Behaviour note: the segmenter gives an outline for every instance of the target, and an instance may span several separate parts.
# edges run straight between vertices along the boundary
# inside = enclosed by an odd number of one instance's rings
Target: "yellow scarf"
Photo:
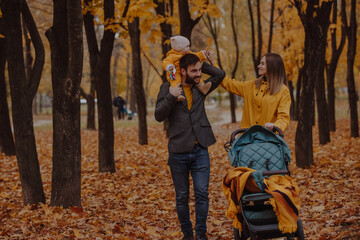
[[[187,101],[187,103],[189,111],[190,111],[192,106],[193,100],[193,94],[192,90],[190,86],[183,86],[183,88]]]

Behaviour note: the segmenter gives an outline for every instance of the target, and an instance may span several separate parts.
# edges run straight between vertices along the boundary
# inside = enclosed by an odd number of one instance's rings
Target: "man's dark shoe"
[[[194,240],[194,239],[193,235],[184,235],[183,240]]]
[[[206,237],[206,233],[204,234],[196,235],[196,240],[208,240],[207,235]]]

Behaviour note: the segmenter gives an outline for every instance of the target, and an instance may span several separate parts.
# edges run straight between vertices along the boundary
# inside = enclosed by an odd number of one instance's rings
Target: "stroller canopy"
[[[246,167],[261,171],[280,170],[287,170],[286,164],[290,161],[291,155],[290,150],[286,142],[280,136],[260,125],[254,125],[233,141],[231,148],[228,153],[231,164],[236,167]]]

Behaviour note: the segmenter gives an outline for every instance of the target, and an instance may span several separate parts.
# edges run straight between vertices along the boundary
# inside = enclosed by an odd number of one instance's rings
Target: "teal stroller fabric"
[[[232,146],[228,153],[231,164],[236,167],[248,167],[260,171],[283,170],[287,170],[286,164],[290,161],[291,155],[290,150],[286,142],[280,136],[260,125],[254,125],[243,133],[240,137],[236,138],[232,144]]]

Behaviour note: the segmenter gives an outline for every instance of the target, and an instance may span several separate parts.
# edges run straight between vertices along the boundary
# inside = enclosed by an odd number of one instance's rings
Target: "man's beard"
[[[186,76],[185,83],[190,84],[198,84],[200,80],[200,77],[196,77],[198,76],[191,78],[187,73]],[[199,79],[199,81],[195,81],[195,79]]]

